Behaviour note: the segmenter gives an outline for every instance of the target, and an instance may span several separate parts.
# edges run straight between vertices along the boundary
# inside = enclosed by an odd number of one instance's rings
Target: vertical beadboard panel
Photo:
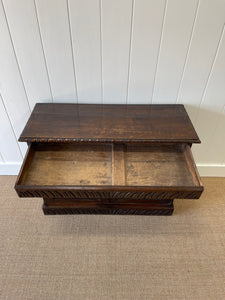
[[[159,51],[159,58],[156,72],[155,83],[152,100],[153,103],[175,103],[184,65],[193,25],[198,2],[197,0],[172,0],[167,2],[167,5],[165,15],[165,22],[163,28],[161,44]]]
[[[207,137],[207,141],[208,139],[210,143],[209,149],[207,151],[207,145],[204,146],[205,151],[207,155],[205,155],[202,159],[201,157],[197,158],[205,164],[207,161],[207,164],[223,164],[225,168],[225,105],[222,111],[221,109],[221,112],[218,117],[213,135],[211,137]]]
[[[128,78],[129,60],[130,38],[132,15],[132,8],[133,0],[113,0],[115,1],[107,0],[102,0],[102,34],[103,78],[103,103],[126,103]]]
[[[77,102],[75,79],[74,73],[72,51],[70,35],[70,30],[68,17],[67,2],[66,0],[36,0],[37,14],[46,58],[51,87],[52,89],[53,101],[58,102],[70,102],[74,103]]]
[[[200,150],[195,144],[193,147],[193,153],[194,157],[199,164],[205,166],[217,166],[217,168],[223,167],[225,170],[225,114],[225,105],[220,114],[214,113],[214,123],[212,123],[214,129],[213,134],[206,137],[205,131],[203,135],[202,144]],[[208,116],[212,119],[213,113],[208,111]],[[220,175],[218,169],[218,173],[214,172],[219,176],[225,176],[224,172]],[[211,176],[210,172],[209,170],[207,176]],[[215,121],[216,117],[218,119]]]
[[[35,11],[34,2],[29,0],[4,0],[3,2],[5,9],[14,46],[21,72],[31,108],[32,109],[37,101],[40,102],[51,102],[52,100],[44,58]]]
[[[130,75],[128,89],[128,104],[140,103],[145,104],[150,104],[154,82],[154,78],[157,61],[160,40],[165,9],[166,0],[140,0],[134,2],[134,8],[133,31],[131,49]]]
[[[9,32],[2,4],[0,0],[0,32],[1,42],[0,51],[0,88],[1,94],[3,99],[9,116],[17,138],[18,138],[30,114],[30,110],[28,102],[20,72]],[[24,143],[20,143],[20,147],[24,155],[27,147]],[[9,142],[8,146],[10,149],[11,145]]]
[[[84,102],[93,103],[91,102],[101,103],[101,72],[100,27],[100,5],[99,0],[69,0],[69,11],[71,26],[74,58],[76,74],[78,101],[79,103]]]
[[[185,68],[178,97],[178,102],[187,104],[187,109],[193,122],[195,123],[198,107],[201,101],[215,56],[218,45],[225,20],[225,4],[224,0],[205,0],[200,2],[199,11],[197,17],[190,48]]]
[[[1,95],[0,96],[0,129],[1,127],[0,134],[0,150],[1,154],[0,158],[2,157],[3,161],[8,162],[17,162],[22,160],[22,157],[11,126],[10,121],[7,115],[7,113],[5,109]]]
[[[219,45],[217,54],[215,58],[215,62],[212,69],[206,89],[203,100],[200,106],[199,112],[197,116],[196,125],[196,129],[201,137],[202,143],[201,147],[195,148],[195,157],[200,163],[204,163],[206,161],[210,163],[221,163],[224,159],[225,155],[225,150],[220,143],[224,143],[225,139],[225,125],[223,129],[221,125],[224,117],[223,110],[225,106],[225,39],[224,29],[223,34]],[[213,153],[216,149],[216,155],[213,155]],[[224,152],[220,152],[222,148]]]

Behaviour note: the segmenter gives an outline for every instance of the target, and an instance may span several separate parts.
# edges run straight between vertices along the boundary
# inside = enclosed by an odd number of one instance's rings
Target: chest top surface
[[[119,105],[67,104],[37,103],[18,141],[35,142],[129,142],[155,142],[200,143],[198,136],[183,105]]]

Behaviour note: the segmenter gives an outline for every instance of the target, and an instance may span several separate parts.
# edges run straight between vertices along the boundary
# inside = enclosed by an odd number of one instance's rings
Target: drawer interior
[[[17,181],[17,186],[117,186],[157,186],[169,187],[178,186],[197,187],[201,186],[199,176],[192,157],[190,147],[182,144],[156,144],[152,145],[130,144],[125,145],[121,144],[89,144],[85,143],[75,144],[66,144],[34,143],[30,145],[27,156]]]

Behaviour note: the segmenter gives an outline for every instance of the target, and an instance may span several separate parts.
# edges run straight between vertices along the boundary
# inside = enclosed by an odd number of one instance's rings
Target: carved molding
[[[140,199],[144,200],[151,199],[197,199],[201,196],[201,191],[187,192],[183,191],[173,192],[142,192],[120,191],[82,191],[84,190],[77,191],[59,190],[61,191],[55,190],[31,190],[27,191],[16,191],[20,197],[33,197],[56,198],[64,198],[87,199],[97,199],[101,198],[106,199],[106,198],[111,199]]]
[[[19,140],[21,142],[37,142],[52,143],[50,142],[59,143],[85,143],[89,142],[102,143],[165,143],[170,142],[171,144],[171,139],[147,139],[149,140],[140,139],[136,140],[126,139],[120,140],[122,139],[116,139],[96,138],[56,138],[32,137],[20,137]],[[183,139],[175,140],[176,139],[172,140],[172,143],[198,143],[200,142],[196,139],[197,140],[191,139],[192,140],[187,139]]]
[[[144,192],[126,192],[116,191],[111,193],[111,197],[113,198],[124,199],[172,199],[181,198],[183,199],[188,198],[195,199],[199,198],[199,197],[201,193],[197,191],[198,192],[180,192],[182,191],[174,192],[148,192],[150,193]]]
[[[110,208],[103,209],[99,208],[57,208],[50,208],[43,205],[43,210],[44,214],[48,215],[69,214],[108,214],[129,215],[172,215],[173,211],[173,207],[164,209],[148,209],[150,210],[144,209],[130,209]]]

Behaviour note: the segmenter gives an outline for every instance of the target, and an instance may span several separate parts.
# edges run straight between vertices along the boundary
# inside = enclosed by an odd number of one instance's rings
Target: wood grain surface
[[[200,141],[189,118],[183,105],[102,105],[70,104],[56,104],[48,103],[44,104],[38,103],[35,107],[32,114],[25,127],[20,137],[19,141],[36,142],[85,142],[89,141],[102,142],[174,142],[199,143]]]
[[[190,150],[191,144],[200,141],[188,116],[183,105],[113,105],[55,104],[36,104],[19,141],[27,141],[29,145],[28,151],[16,183],[15,188],[20,197],[44,197],[44,203],[43,210],[45,214],[72,214],[79,213],[122,214],[150,214],[167,215],[173,213],[173,199],[178,198],[187,199],[192,198],[196,199],[200,197],[203,187]]]
[[[20,197],[39,197],[55,199],[60,199],[62,207],[67,198],[74,203],[74,198],[83,205],[90,208],[91,207],[86,204],[90,202],[98,206],[99,201],[103,201],[104,205],[116,205],[120,207],[124,204],[124,208],[128,204],[137,209],[137,204],[146,208],[147,203],[149,206],[159,205],[161,200],[168,200],[176,198],[187,199],[191,198],[195,199],[199,198],[203,190],[203,186],[197,173],[193,159],[190,153],[190,146],[179,144],[161,144],[155,145],[137,144],[120,145],[92,143],[85,144],[32,143],[29,148],[28,152],[15,187],[17,192]]]
[[[138,145],[134,144],[122,145],[100,144],[56,144],[40,143],[32,145],[28,155],[27,162],[20,178],[20,185],[26,185],[30,186],[34,185],[45,186],[59,185],[74,186],[160,186],[168,187],[179,186],[199,186],[199,182],[196,174],[197,170],[193,167],[191,157],[187,157],[186,152],[190,152],[190,147],[178,144],[172,145],[163,144],[159,145]]]

